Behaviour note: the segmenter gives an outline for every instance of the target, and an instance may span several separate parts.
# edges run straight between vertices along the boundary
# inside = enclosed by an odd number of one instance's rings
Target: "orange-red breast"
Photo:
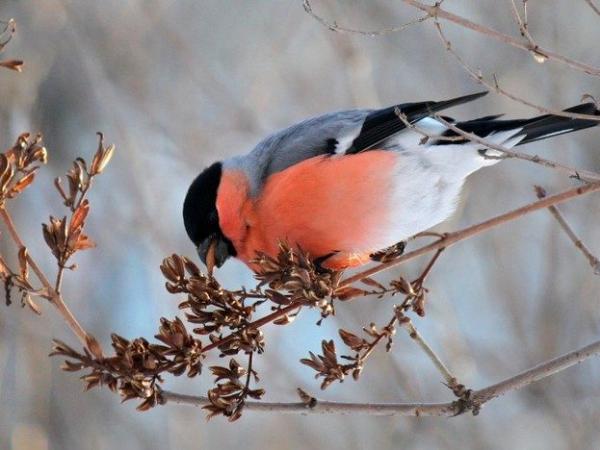
[[[248,154],[215,163],[206,169],[192,182],[184,202],[183,213],[185,228],[204,262],[210,249],[219,268],[229,256],[234,256],[249,264],[258,251],[276,256],[280,240],[301,247],[327,268],[343,268],[368,263],[370,255],[442,222],[454,211],[465,177],[482,167],[497,163],[500,159],[488,157],[500,154],[471,141],[442,139],[457,135],[437,120],[435,115],[441,110],[476,99],[487,93],[483,92],[440,102],[407,103],[379,110],[350,110],[331,113],[305,120],[266,138]],[[444,117],[460,129],[509,148],[514,146],[597,125],[597,121],[546,115],[528,119],[500,120],[498,115],[460,122]],[[565,110],[574,113],[600,115],[600,111],[590,102]],[[412,124],[430,136],[426,139],[406,123]]]

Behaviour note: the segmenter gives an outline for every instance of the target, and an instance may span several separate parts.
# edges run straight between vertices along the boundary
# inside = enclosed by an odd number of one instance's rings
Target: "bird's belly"
[[[241,257],[246,260],[252,259],[258,250],[275,256],[280,240],[301,247],[315,257],[333,254],[329,262],[337,268],[362,264],[368,261],[368,255],[434,226],[447,218],[453,211],[462,182],[455,182],[441,174],[435,167],[409,155],[404,155],[394,152],[377,150],[340,157],[315,157],[270,177],[263,190],[260,202],[255,205],[255,212]]]

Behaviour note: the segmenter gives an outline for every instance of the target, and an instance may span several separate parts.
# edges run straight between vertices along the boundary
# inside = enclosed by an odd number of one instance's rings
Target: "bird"
[[[489,92],[484,91],[447,100],[404,103],[381,109],[355,109],[333,112],[307,119],[272,134],[261,141],[248,153],[214,163],[200,172],[191,183],[183,203],[183,221],[187,233],[210,272],[231,257],[236,257],[255,270],[258,253],[276,257],[282,242],[306,252],[319,268],[341,270],[362,265],[372,261],[377,253],[445,221],[455,211],[465,179],[472,173],[501,161],[501,152],[469,139],[452,129],[449,125],[508,149],[540,140],[592,127],[600,123],[595,120],[546,114],[526,119],[503,119],[501,114],[462,121],[438,114],[446,109],[479,99]],[[594,103],[584,103],[563,111],[600,117],[600,112]]]

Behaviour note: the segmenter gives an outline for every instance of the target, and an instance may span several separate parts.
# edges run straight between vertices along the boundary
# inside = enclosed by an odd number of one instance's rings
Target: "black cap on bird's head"
[[[237,255],[235,249],[229,238],[225,237],[220,227],[218,212],[216,206],[217,193],[222,173],[222,162],[217,162],[206,169],[191,183],[185,198],[183,208],[183,218],[187,234],[196,247],[200,258],[211,271],[213,266],[221,267],[227,258]]]

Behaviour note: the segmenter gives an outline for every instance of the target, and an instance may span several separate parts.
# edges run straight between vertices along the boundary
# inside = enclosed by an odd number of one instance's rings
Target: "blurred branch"
[[[2,52],[6,46],[12,39],[16,31],[16,23],[14,19],[11,19],[7,21],[0,21],[0,25],[1,24],[5,26],[0,30],[0,52]],[[6,68],[14,71],[21,72],[24,64],[22,60],[11,59],[13,60],[0,60],[0,67]]]
[[[349,403],[316,400],[308,404],[304,402],[283,403],[263,402],[246,402],[245,406],[246,410],[261,412],[303,414],[357,414],[391,416],[455,416],[470,410],[476,415],[484,404],[508,392],[522,388],[551,376],[600,353],[600,341],[596,341],[588,345],[536,366],[519,374],[482,389],[471,392],[468,400],[460,399],[452,402],[440,403]],[[164,400],[179,404],[185,404],[197,406],[205,406],[210,402],[206,397],[186,395],[168,391],[162,391]]]
[[[577,235],[556,206],[549,206],[548,209],[572,242],[581,252],[587,259],[595,274],[600,275],[600,260],[594,255]],[[545,189],[540,186],[535,186],[536,196],[541,199],[547,196]]]
[[[431,17],[429,14],[406,23],[399,26],[374,30],[361,30],[348,28],[338,25],[337,22],[331,22],[318,15],[313,11],[312,6],[309,0],[303,0],[303,7],[306,12],[316,20],[330,30],[335,32],[357,34],[367,36],[376,36],[399,32],[409,27],[425,21]]]
[[[440,22],[436,20],[435,25],[438,34],[446,49],[455,59],[462,68],[466,71],[468,75],[478,83],[495,92],[498,94],[516,102],[532,108],[543,114],[550,114],[563,117],[596,121],[600,121],[600,116],[563,111],[558,109],[554,109],[535,104],[516,95],[508,91],[501,87],[495,74],[492,75],[493,83],[486,80],[480,70],[477,71],[467,64],[461,56],[457,53],[452,44],[443,31]]]
[[[524,17],[521,17],[521,14],[517,8],[515,0],[510,0],[511,4],[512,12],[519,29],[521,36],[525,38],[529,43],[530,48],[537,48],[539,47],[533,38],[528,29],[527,9],[526,5],[527,0],[523,0]],[[539,61],[544,63],[544,58]]]
[[[527,23],[521,17],[515,7],[516,16],[520,27],[520,31],[526,42],[483,25],[471,21],[441,8],[443,0],[431,5],[415,0],[401,0],[407,4],[427,14],[416,20],[397,27],[372,31],[351,30],[340,27],[334,22],[329,22],[313,12],[312,7],[309,0],[303,0],[303,5],[306,12],[330,30],[340,32],[350,32],[373,36],[400,31],[411,25],[425,21],[431,18],[447,20],[457,25],[484,35],[511,46],[530,52],[537,62],[544,63],[547,59],[562,63],[576,70],[595,76],[600,76],[600,68],[595,67],[541,47],[537,45],[527,30]],[[588,0],[588,4],[596,10],[595,6]]]
[[[429,5],[417,0],[401,0],[405,3],[428,14],[431,17],[444,19],[462,27],[484,35],[511,46],[530,52],[538,62],[542,62],[547,59],[562,63],[576,70],[595,76],[600,76],[600,68],[594,67],[543,48],[537,45],[532,45],[530,41],[524,42],[521,40],[493,29],[471,21],[465,18],[442,9],[439,2],[434,5]]]
[[[594,4],[593,0],[585,0],[586,2],[595,13],[600,16],[600,8]]]

